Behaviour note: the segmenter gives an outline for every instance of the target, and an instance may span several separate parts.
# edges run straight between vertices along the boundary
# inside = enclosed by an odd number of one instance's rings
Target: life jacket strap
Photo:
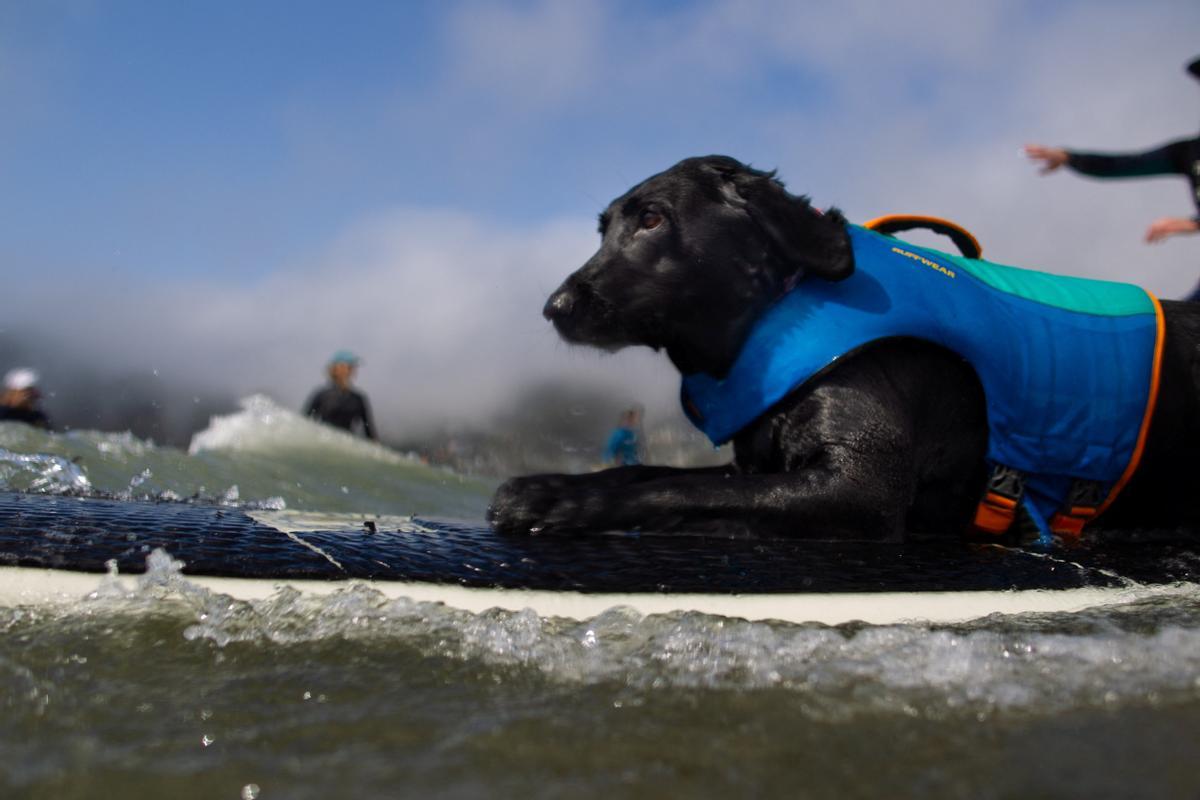
[[[1025,490],[1025,475],[1020,471],[997,463],[993,468],[983,495],[977,506],[973,524],[974,528],[982,532],[998,536],[1007,532],[1014,522],[1020,502]]]
[[[1079,539],[1085,525],[1097,516],[1107,497],[1105,486],[1101,482],[1086,480],[1077,480],[1072,483],[1071,488],[1063,505],[1050,521],[1051,530],[1056,534],[1069,540]]]

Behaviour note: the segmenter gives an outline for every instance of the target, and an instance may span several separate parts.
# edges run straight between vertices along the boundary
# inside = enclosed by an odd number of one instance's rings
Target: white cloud
[[[663,407],[672,401],[677,381],[665,360],[646,351],[612,357],[563,345],[539,312],[547,295],[590,255],[597,242],[590,219],[552,222],[532,230],[512,232],[454,212],[399,210],[379,214],[348,228],[313,262],[248,286],[207,283],[148,285],[133,291],[114,291],[102,275],[54,287],[21,286],[8,300],[10,319],[24,316],[23,309],[62,307],[76,309],[58,333],[74,332],[74,347],[117,374],[133,368],[156,369],[164,379],[243,394],[264,389],[296,407],[322,379],[324,361],[338,348],[351,348],[364,358],[359,382],[369,392],[382,428],[390,433],[406,433],[438,421],[477,420],[489,416],[531,382],[552,377],[601,383],[632,399]],[[21,322],[35,328],[46,326],[44,315],[32,314]]]
[[[449,46],[452,58],[449,79],[456,91],[482,90],[496,100],[523,112],[532,107],[550,105],[567,98],[577,98],[592,81],[599,79],[599,50],[607,35],[611,33],[603,6],[591,0],[577,0],[567,3],[550,0],[540,0],[527,5],[518,6],[479,2],[466,3],[455,9],[449,21]]]

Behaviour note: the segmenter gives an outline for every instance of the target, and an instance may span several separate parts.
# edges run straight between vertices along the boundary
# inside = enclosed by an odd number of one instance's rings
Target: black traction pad
[[[412,581],[480,587],[615,593],[655,592],[732,594],[954,591],[1079,588],[1200,581],[1200,541],[1139,542],[1108,539],[1085,547],[1027,550],[955,541],[894,544],[654,535],[501,536],[483,524],[420,519],[403,530],[302,531],[289,534],[260,522],[240,509],[178,502],[140,502],[0,492],[0,565],[103,572],[111,559],[122,573],[142,573],[148,553],[159,547],[184,563],[183,574],[264,579],[367,579],[379,581]]]

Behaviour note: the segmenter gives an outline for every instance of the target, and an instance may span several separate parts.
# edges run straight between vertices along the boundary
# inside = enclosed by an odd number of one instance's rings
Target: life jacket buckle
[[[997,463],[993,469],[983,497],[977,506],[973,524],[976,529],[994,535],[1001,535],[1008,531],[1016,517],[1018,506],[1025,489],[1025,475],[1020,471]]]
[[[1025,487],[1025,476],[1021,471],[999,464],[994,467],[988,482],[987,492],[997,494],[1014,501],[1019,500],[1024,493]]]
[[[1063,506],[1051,519],[1050,526],[1054,533],[1068,540],[1076,540],[1081,536],[1084,526],[1096,516],[1106,499],[1107,494],[1104,484],[1097,481],[1079,479],[1073,481]]]

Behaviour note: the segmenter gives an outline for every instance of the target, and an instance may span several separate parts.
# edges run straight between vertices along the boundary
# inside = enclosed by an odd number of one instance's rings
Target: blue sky
[[[1142,246],[1140,233],[1156,216],[1191,213],[1181,180],[1102,185],[1065,175],[1041,178],[1016,155],[1025,140],[1109,149],[1140,147],[1194,132],[1200,122],[1200,88],[1181,67],[1200,52],[1200,5],[1193,2],[786,2],[779,0],[684,2],[147,2],[92,0],[0,1],[0,265],[12,290],[0,302],[8,333],[46,326],[96,359],[185,373],[242,392],[264,387],[291,404],[311,387],[326,352],[346,345],[365,351],[363,383],[376,393],[405,397],[395,408],[465,415],[535,374],[594,374],[638,392],[670,394],[666,363],[636,355],[598,359],[561,346],[538,316],[541,298],[595,247],[594,214],[629,185],[690,155],[721,151],[762,167],[777,167],[790,188],[863,219],[897,209],[945,214],[974,228],[995,260],[1077,274],[1134,279],[1167,296],[1184,292],[1200,275],[1200,239]]]
[[[0,129],[4,145],[0,177],[22,191],[7,193],[1,209],[19,249],[54,263],[107,260],[140,273],[222,272],[259,274],[286,266],[348,223],[380,207],[447,207],[518,225],[572,213],[592,214],[619,187],[694,151],[772,152],[755,118],[772,107],[819,115],[829,106],[831,87],[801,61],[766,56],[710,65],[703,48],[663,42],[700,24],[691,4],[589,3],[259,3],[9,3],[0,10],[0,47],[5,67],[0,93],[13,113]],[[636,67],[639,52],[657,50],[644,68]],[[63,223],[72,230],[71,242],[61,241]]]

